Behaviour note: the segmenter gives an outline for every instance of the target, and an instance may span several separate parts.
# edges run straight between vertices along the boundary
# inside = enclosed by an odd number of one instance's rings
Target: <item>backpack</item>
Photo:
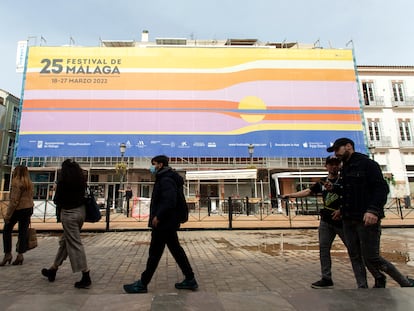
[[[176,206],[178,215],[178,219],[180,223],[184,223],[188,221],[189,213],[188,205],[187,204],[184,193],[183,185],[179,185],[177,182],[177,195]]]

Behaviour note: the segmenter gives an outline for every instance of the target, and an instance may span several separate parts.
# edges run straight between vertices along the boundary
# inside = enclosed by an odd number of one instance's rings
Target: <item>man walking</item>
[[[169,160],[167,156],[160,155],[155,157],[151,161],[152,165],[150,168],[151,173],[155,175],[155,182],[151,198],[149,224],[152,229],[148,260],[145,271],[141,274],[141,278],[132,284],[124,285],[124,290],[128,293],[147,293],[147,286],[150,282],[155,272],[166,245],[186,278],[183,281],[175,284],[176,289],[185,289],[196,290],[198,285],[195,279],[193,271],[186,254],[179,242],[177,232],[180,225],[176,203],[177,202],[178,188],[184,184],[182,177],[168,166]]]
[[[331,268],[332,264],[331,255],[331,250],[334,239],[338,235],[346,246],[346,242],[342,227],[342,220],[333,220],[333,216],[340,206],[340,198],[338,181],[340,177],[339,172],[341,165],[341,160],[334,156],[327,156],[325,166],[328,172],[328,176],[323,178],[308,188],[294,193],[283,195],[282,198],[297,198],[306,197],[312,195],[322,194],[324,206],[320,211],[321,218],[318,230],[320,263],[321,267],[321,279],[311,284],[311,287],[317,289],[332,288],[334,284],[332,280],[332,273]],[[385,276],[375,269],[369,269],[376,281],[374,287],[385,287]],[[360,265],[359,261],[352,265]]]
[[[361,263],[358,268],[353,266],[354,274],[359,288],[368,288],[366,270],[363,264],[364,260],[366,264],[386,273],[391,277],[402,287],[414,287],[414,280],[404,276],[397,270],[395,266],[380,256],[381,219],[384,217],[384,208],[389,190],[388,185],[384,179],[378,163],[370,159],[369,157],[354,150],[354,142],[348,138],[338,138],[331,147],[327,148],[328,152],[335,152],[336,157],[342,160],[342,169],[340,173],[341,197],[340,215],[343,221],[343,228],[349,255],[352,261],[359,260]]]

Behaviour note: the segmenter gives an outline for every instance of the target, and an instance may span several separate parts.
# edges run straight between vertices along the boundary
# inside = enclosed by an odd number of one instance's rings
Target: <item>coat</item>
[[[10,194],[10,202],[5,216],[4,217],[6,220],[11,218],[15,210],[19,210],[29,208],[33,208],[34,204],[33,199],[33,190],[28,190],[24,189],[22,183],[17,180],[13,178],[12,182]]]
[[[180,223],[178,219],[177,207],[176,206],[177,202],[178,186],[184,184],[183,178],[176,172],[169,167],[165,167],[156,173],[156,177],[151,198],[150,209],[149,226],[152,227],[152,219],[156,216],[160,220],[156,229],[161,230],[176,230],[180,227]]]
[[[365,213],[370,212],[374,214],[380,218],[384,218],[384,206],[387,200],[387,196],[389,192],[389,187],[383,176],[378,163],[372,160],[367,156],[358,152],[354,152],[348,160],[344,162],[340,173],[341,201],[340,211],[343,219],[362,220]]]

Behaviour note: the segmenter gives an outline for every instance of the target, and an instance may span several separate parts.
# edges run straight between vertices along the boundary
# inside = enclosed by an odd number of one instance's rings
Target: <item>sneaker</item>
[[[376,278],[375,281],[375,286],[374,284],[373,288],[385,288],[386,286],[386,278],[387,277],[383,276],[379,278]]]
[[[196,290],[198,287],[198,285],[195,279],[196,278],[191,278],[193,279],[185,279],[181,282],[175,284],[175,288],[178,289],[183,289]]]
[[[410,287],[414,287],[414,279],[410,278],[407,276],[407,278],[411,285]]]
[[[316,289],[333,288],[333,284],[334,285],[332,280],[322,278],[322,279],[318,281],[311,284],[311,287]]]
[[[123,286],[125,292],[128,293],[148,293],[147,286],[142,283],[141,280],[139,280],[131,284],[128,284]]]

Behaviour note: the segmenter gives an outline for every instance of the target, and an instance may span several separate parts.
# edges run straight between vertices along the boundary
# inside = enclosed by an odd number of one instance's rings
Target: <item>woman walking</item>
[[[16,223],[18,223],[18,239],[19,241],[17,250],[18,254],[12,265],[22,265],[24,259],[23,254],[27,251],[28,237],[28,229],[30,222],[30,218],[33,213],[33,183],[31,182],[28,170],[26,166],[20,165],[14,169],[10,194],[10,201],[4,220],[3,238],[4,256],[3,260],[0,262],[0,266],[4,266],[11,263],[12,259],[12,232]]]
[[[62,163],[62,167],[58,179],[54,200],[63,228],[63,234],[59,242],[59,246],[53,265],[48,269],[44,268],[41,272],[43,276],[47,277],[50,282],[55,281],[56,274],[59,267],[69,255],[71,266],[73,273],[82,272],[82,279],[73,285],[77,288],[89,288],[91,281],[85,253],[80,234],[85,218],[85,193],[87,185],[85,176],[79,164],[74,161],[67,159]]]

